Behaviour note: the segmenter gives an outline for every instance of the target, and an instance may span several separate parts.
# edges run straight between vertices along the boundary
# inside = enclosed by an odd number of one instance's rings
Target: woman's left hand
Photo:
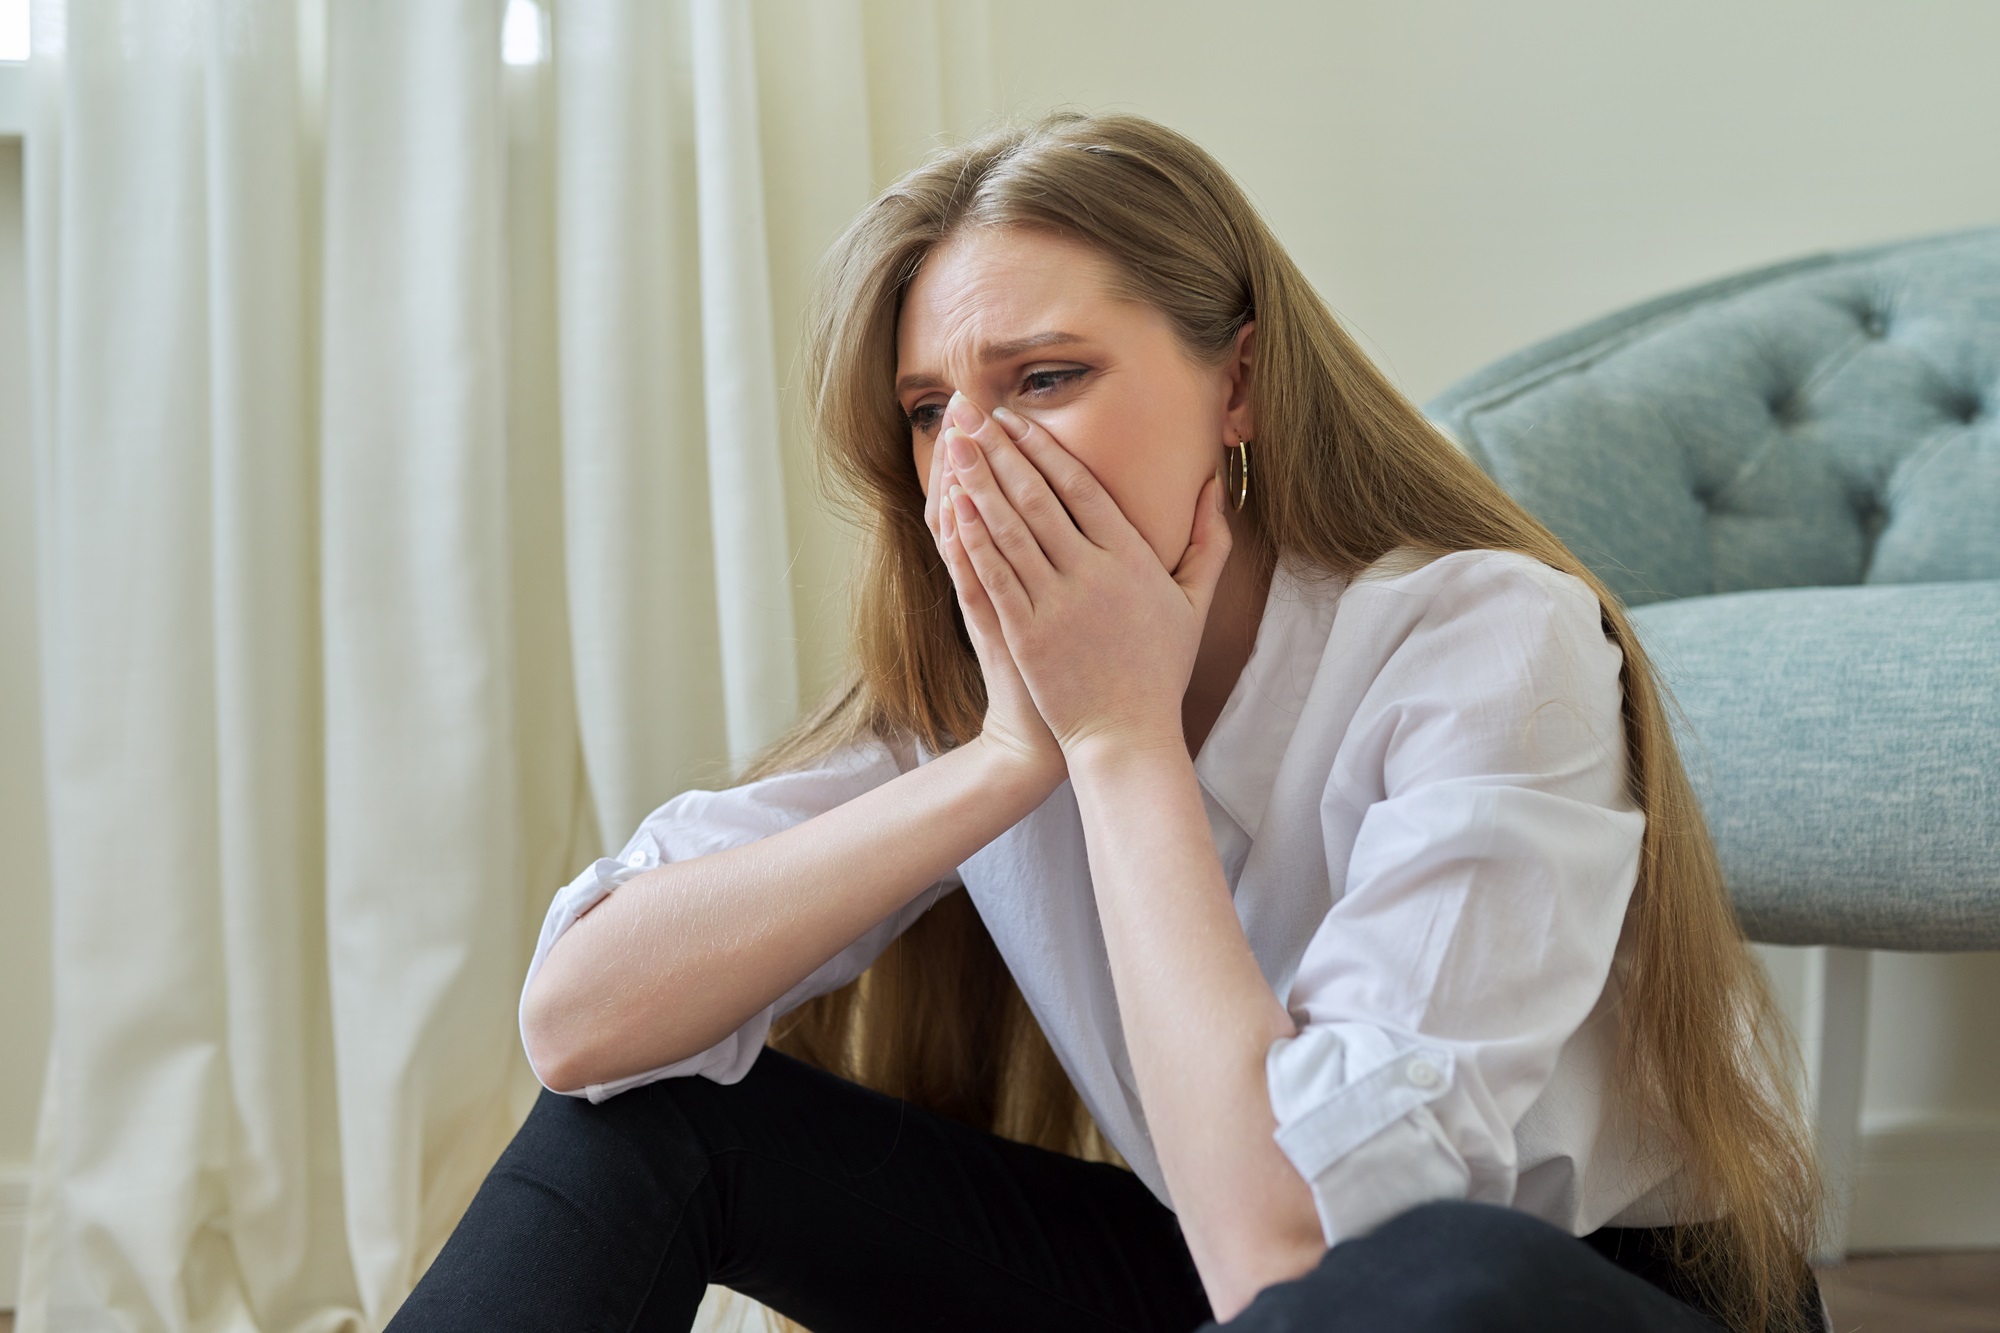
[[[952,530],[946,534],[947,559],[957,579],[967,564],[995,608],[1012,655],[1036,705],[1066,756],[1107,741],[1123,746],[1186,746],[1181,709],[1215,588],[1232,544],[1217,479],[1211,477],[1197,497],[1189,546],[1171,574],[1088,468],[1038,425],[1005,411],[989,416],[955,393],[937,447],[948,450],[946,481]]]

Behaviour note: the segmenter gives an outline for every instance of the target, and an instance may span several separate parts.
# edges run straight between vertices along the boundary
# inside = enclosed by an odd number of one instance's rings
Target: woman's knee
[[[1512,1327],[1509,1321],[1539,1306],[1553,1288],[1563,1288],[1578,1261],[1591,1257],[1572,1236],[1538,1217],[1501,1205],[1452,1200],[1423,1204],[1389,1220],[1367,1238],[1394,1257],[1399,1270],[1406,1275],[1419,1306],[1433,1311],[1438,1327]],[[1424,1274],[1432,1278],[1417,1292],[1415,1280]]]
[[[707,1149],[697,1120],[680,1112],[684,1090],[639,1088],[599,1104],[544,1090],[490,1172],[446,1246],[392,1326],[401,1329],[628,1326],[654,1289],[670,1237],[677,1246],[672,1292],[685,1296],[690,1313],[705,1281],[716,1210],[709,1190]]]
[[[1576,1244],[1574,1238],[1543,1220],[1516,1209],[1493,1204],[1454,1200],[1437,1200],[1411,1208],[1381,1224],[1367,1237],[1380,1248],[1392,1248],[1418,1267],[1449,1258],[1461,1265],[1469,1257],[1477,1259],[1481,1266],[1500,1272],[1524,1267],[1535,1268],[1567,1256]]]
[[[1401,1333],[1440,1333],[1444,1330],[1533,1328],[1549,1283],[1556,1281],[1577,1242],[1545,1222],[1509,1208],[1461,1201],[1438,1201],[1409,1209],[1364,1235],[1331,1248],[1313,1271],[1294,1281],[1268,1287],[1230,1328],[1260,1333],[1266,1330],[1395,1328]]]
[[[543,1090],[495,1168],[496,1172],[526,1176],[543,1185],[596,1197],[652,1188],[678,1193],[692,1186],[705,1168],[714,1117],[702,1112],[707,1099],[700,1090],[685,1086],[709,1081],[693,1078],[664,1080],[594,1103],[579,1097]]]

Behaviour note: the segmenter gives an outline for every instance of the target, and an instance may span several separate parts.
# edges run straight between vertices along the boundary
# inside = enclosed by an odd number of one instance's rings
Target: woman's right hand
[[[1001,426],[960,394],[953,394],[931,456],[924,517],[948,569],[987,688],[987,711],[978,740],[1051,792],[1068,776],[1065,756],[1037,708],[1014,661],[994,609],[957,534],[948,492],[957,480],[949,458],[950,437],[956,430],[985,443],[999,443]]]

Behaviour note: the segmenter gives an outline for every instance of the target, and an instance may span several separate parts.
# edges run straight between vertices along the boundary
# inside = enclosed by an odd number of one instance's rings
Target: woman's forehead
[[[1108,266],[1101,256],[1082,243],[1044,233],[1015,229],[984,228],[956,234],[931,252],[906,291],[898,324],[897,357],[904,370],[942,356],[970,353],[981,358],[1017,343],[1061,331],[1082,332],[1075,326],[1095,321],[1111,301],[1105,282]]]

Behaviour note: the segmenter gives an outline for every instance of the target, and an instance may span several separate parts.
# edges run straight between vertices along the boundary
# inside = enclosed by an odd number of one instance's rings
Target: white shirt
[[[1600,1226],[1675,1222],[1666,1198],[1678,1161],[1623,1109],[1614,1088],[1615,1002],[1627,965],[1624,928],[1645,819],[1626,794],[1618,647],[1604,636],[1596,597],[1582,581],[1518,553],[1470,549],[1434,559],[1396,551],[1351,581],[1309,584],[1285,558],[1274,572],[1252,654],[1193,764],[1238,918],[1263,972],[1300,1029],[1270,1047],[1265,1064],[1278,1144],[1310,1186],[1327,1244],[1339,1243],[1422,1201],[1453,1197],[1513,1205],[1580,1236]],[[729,1084],[748,1073],[776,1016],[852,980],[941,894],[963,885],[1095,1122],[1140,1177],[1170,1206],[1123,1036],[1074,793],[1066,781],[1038,808],[707,1052],[584,1092],[593,1102],[655,1079],[698,1074]],[[933,756],[868,740],[809,768],[719,792],[685,791],[646,817],[619,859],[599,859],[555,896],[529,970],[531,980],[556,937],[619,884],[648,868],[753,841],[831,808]]]

